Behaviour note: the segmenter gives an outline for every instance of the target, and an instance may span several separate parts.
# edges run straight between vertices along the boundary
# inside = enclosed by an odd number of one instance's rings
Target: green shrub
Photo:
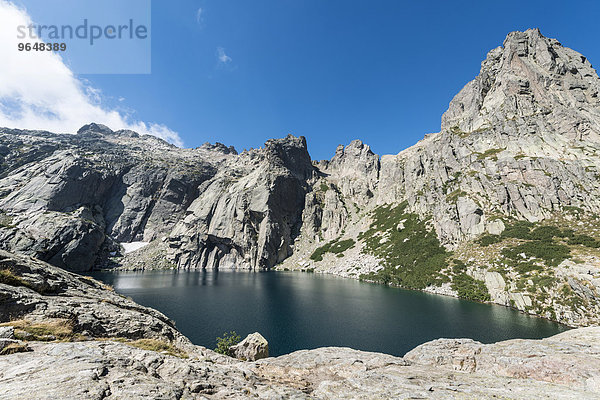
[[[240,342],[241,338],[234,330],[228,333],[224,333],[222,337],[217,337],[216,339],[217,343],[217,347],[215,348],[215,352],[226,355],[229,355],[229,347],[236,345]]]
[[[466,271],[467,267],[465,263],[462,260],[454,259],[451,261],[453,262],[452,271],[454,274],[458,274]]]
[[[502,237],[499,235],[486,235],[477,240],[478,244],[482,246],[488,246],[502,241]]]
[[[452,277],[452,288],[457,292],[459,297],[469,300],[482,302],[486,302],[491,300],[487,287],[483,281],[475,279],[466,273],[461,273]]]
[[[502,250],[502,255],[514,261],[525,261],[521,255],[521,254],[525,254],[526,259],[533,258],[539,259],[544,261],[546,265],[555,267],[570,256],[570,251],[569,247],[561,244],[557,244],[549,241],[530,241],[518,245],[512,248],[507,248]]]
[[[568,244],[575,245],[582,245],[586,247],[593,248],[599,248],[600,246],[600,242],[597,240],[587,235],[573,235],[569,240]]]
[[[530,231],[533,226],[533,224],[527,221],[515,221],[508,225],[502,233],[501,236],[505,238],[512,238],[523,239],[525,240],[530,239]]]
[[[328,243],[316,249],[310,257],[313,261],[323,261],[323,255],[326,253],[340,254],[349,249],[355,246],[355,241],[352,239],[347,239],[341,241],[335,240]]]
[[[563,233],[560,229],[554,226],[539,226],[532,230],[530,234],[531,240],[550,240],[556,237],[562,237]]]
[[[544,268],[544,266],[539,264],[534,261],[527,260],[529,261],[520,261],[513,265],[514,269],[520,274],[526,274],[533,271],[542,271]]]

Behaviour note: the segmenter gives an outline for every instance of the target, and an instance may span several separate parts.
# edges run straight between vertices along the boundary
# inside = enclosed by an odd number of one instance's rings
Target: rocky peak
[[[502,46],[489,52],[481,67],[480,74],[463,88],[451,102],[449,108],[442,118],[442,131],[458,131],[467,133],[478,131],[500,132],[508,135],[523,136],[533,133],[556,133],[569,139],[598,141],[600,137],[600,102],[598,95],[600,88],[600,80],[588,59],[576,51],[563,47],[557,40],[544,37],[538,29],[530,29],[524,32],[513,32],[508,34]]]
[[[115,132],[115,134],[122,137],[133,138],[139,138],[140,136],[137,132],[130,130],[126,129],[124,130],[120,130]]]
[[[237,155],[238,153],[233,145],[228,147],[223,144],[219,142],[217,142],[214,144],[207,142],[205,143],[198,148],[202,150],[218,152],[224,154],[230,154]]]
[[[95,123],[91,123],[81,127],[77,132],[78,135],[82,135],[92,133],[102,134],[105,135],[109,135],[114,133],[110,128],[102,124]]]
[[[312,174],[313,168],[310,156],[307,149],[307,143],[304,136],[295,137],[289,133],[285,138],[268,140],[265,144],[264,151],[267,160],[274,165],[284,167],[300,178],[309,178]]]
[[[343,145],[339,145],[336,149],[336,153],[330,162],[334,163],[341,160],[344,158],[360,158],[369,157],[374,155],[369,146],[365,144],[359,139],[351,141],[345,148]]]

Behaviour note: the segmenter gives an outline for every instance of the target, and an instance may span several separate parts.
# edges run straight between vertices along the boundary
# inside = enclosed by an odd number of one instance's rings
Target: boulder
[[[254,361],[269,357],[268,342],[260,333],[256,332],[249,335],[239,343],[229,348],[229,353],[231,356],[244,361]]]

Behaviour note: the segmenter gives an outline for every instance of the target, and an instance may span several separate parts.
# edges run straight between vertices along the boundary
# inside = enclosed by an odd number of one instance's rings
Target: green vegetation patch
[[[556,242],[555,238],[569,239],[570,242],[574,236],[573,230],[567,229],[562,230],[555,226],[549,225],[539,226],[534,228],[534,224],[526,221],[516,221],[507,226],[500,238],[512,238],[524,240],[526,241],[513,247],[502,249],[502,255],[516,263],[515,267],[518,272],[525,273],[534,270],[540,270],[544,268],[536,260],[541,260],[548,266],[558,266],[561,262],[570,257],[570,250],[568,246]],[[491,240],[483,237],[479,240],[485,242]]]
[[[534,224],[527,221],[515,221],[512,223],[507,225],[501,236],[504,238],[529,239],[529,235],[532,228]]]
[[[459,189],[455,190],[446,196],[447,201],[451,203],[455,203],[458,199],[459,197],[463,197],[467,196],[467,193]]]
[[[372,213],[373,223],[367,231],[359,235],[359,239],[364,240],[365,244],[365,251],[383,260],[384,269],[374,273],[361,275],[361,279],[365,279],[412,289],[423,289],[431,285],[439,285],[449,279],[440,271],[448,265],[448,258],[450,254],[440,243],[435,232],[429,229],[427,225],[427,220],[421,220],[417,214],[406,213],[407,202],[403,203],[395,207],[390,205],[378,207]]]
[[[452,277],[452,289],[456,291],[459,297],[469,300],[483,302],[487,302],[491,300],[487,287],[483,281],[475,279],[466,273],[461,273]]]
[[[470,134],[469,132],[465,132],[460,129],[458,125],[454,126],[453,125],[450,129],[450,132],[462,138],[468,137]]]
[[[12,217],[7,215],[0,211],[0,227],[7,228],[13,228],[14,226]]]
[[[236,345],[240,342],[241,338],[235,331],[228,332],[230,333],[225,332],[222,337],[217,337],[216,342],[217,340],[217,347],[215,348],[215,352],[226,355],[229,355],[229,347]]]
[[[502,241],[503,240],[501,236],[499,235],[485,235],[481,237],[475,242],[482,246],[486,247],[492,244],[494,244]]]
[[[483,153],[478,153],[477,159],[480,160],[487,159],[485,158],[490,158],[494,160],[495,161],[497,161],[497,154],[505,150],[506,149],[496,148],[492,148],[494,149],[489,149],[487,150]]]
[[[504,238],[513,238],[525,240],[550,241],[554,238],[572,238],[574,234],[573,230],[569,229],[562,230],[556,226],[548,225],[539,226],[534,228],[534,224],[527,221],[514,221],[506,227],[505,231],[500,235]]]
[[[549,288],[554,286],[556,282],[556,278],[554,276],[548,275],[535,275],[529,278],[530,279],[531,279],[535,288]]]
[[[600,248],[600,241],[597,240],[587,235],[577,235],[573,234],[569,239],[568,244],[573,245],[582,245],[589,248]]]
[[[331,253],[339,255],[345,251],[355,246],[355,241],[352,239],[341,240],[336,239],[316,249],[310,257],[313,261],[322,261],[324,253]]]
[[[538,241],[531,241],[523,243],[511,248],[502,249],[502,255],[514,261],[518,261],[527,260],[533,258],[539,259],[544,261],[546,265],[555,267],[570,256],[570,250],[568,246],[547,241]]]

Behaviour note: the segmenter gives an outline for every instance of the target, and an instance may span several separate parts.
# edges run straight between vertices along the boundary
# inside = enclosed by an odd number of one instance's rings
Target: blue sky
[[[195,147],[207,141],[219,141],[240,149],[261,146],[267,139],[292,133],[306,136],[313,159],[331,158],[337,145],[359,138],[379,154],[396,153],[420,140],[426,133],[439,131],[440,119],[450,100],[467,82],[475,77],[487,52],[501,44],[508,32],[538,26],[544,35],[555,38],[587,56],[594,66],[600,62],[600,2],[506,1],[434,1],[248,0],[152,0],[152,73],[148,75],[84,75],[79,77],[102,92],[103,107],[129,110],[138,120],[159,123],[178,133],[186,147]]]

